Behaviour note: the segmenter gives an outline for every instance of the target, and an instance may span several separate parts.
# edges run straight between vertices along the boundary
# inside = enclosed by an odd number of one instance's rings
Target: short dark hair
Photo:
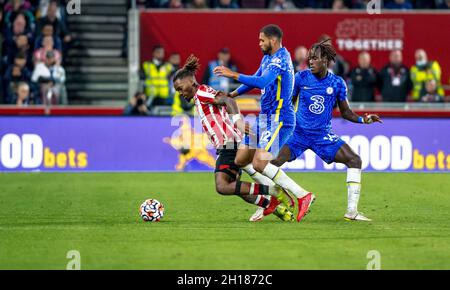
[[[153,52],[158,49],[163,49],[165,48],[161,45],[159,44],[157,44],[153,46],[152,52]]]
[[[271,37],[275,37],[281,40],[283,36],[283,32],[279,26],[274,24],[271,24],[267,25],[262,28],[261,28],[260,32],[265,34],[266,36]]]
[[[135,98],[139,97],[139,96],[144,94],[145,95],[143,92],[139,91],[137,91],[134,95]]]

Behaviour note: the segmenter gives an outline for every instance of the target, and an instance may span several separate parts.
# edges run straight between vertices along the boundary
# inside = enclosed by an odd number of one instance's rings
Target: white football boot
[[[360,212],[349,212],[344,215],[344,219],[348,221],[364,221],[368,222],[372,221],[372,220],[366,217]]]
[[[264,208],[260,207],[258,207],[255,213],[250,217],[249,221],[253,222],[257,222],[262,220],[264,217]]]

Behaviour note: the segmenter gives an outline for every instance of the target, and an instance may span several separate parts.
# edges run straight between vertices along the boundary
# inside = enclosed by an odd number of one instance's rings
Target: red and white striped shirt
[[[215,147],[217,149],[223,148],[225,144],[237,142],[238,144],[242,139],[242,134],[233,124],[228,114],[225,106],[220,106],[212,104],[218,92],[212,88],[206,85],[200,85],[194,97],[195,105],[202,124],[203,129],[207,134],[211,142]]]

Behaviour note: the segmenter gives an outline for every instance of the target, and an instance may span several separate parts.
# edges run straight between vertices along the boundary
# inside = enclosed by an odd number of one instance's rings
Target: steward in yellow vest
[[[415,52],[416,64],[410,68],[411,80],[413,84],[412,97],[415,101],[419,101],[421,97],[427,94],[425,86],[426,82],[434,80],[436,82],[437,90],[437,94],[444,96],[444,91],[441,85],[441,69],[439,63],[436,61],[428,61],[427,56],[425,50],[420,49]]]
[[[171,64],[164,62],[164,48],[161,46],[155,46],[153,49],[153,58],[151,61],[147,61],[143,63],[143,70],[145,77],[145,93],[149,98],[153,99],[152,106],[165,105],[171,105],[170,94],[170,78],[173,68]]]

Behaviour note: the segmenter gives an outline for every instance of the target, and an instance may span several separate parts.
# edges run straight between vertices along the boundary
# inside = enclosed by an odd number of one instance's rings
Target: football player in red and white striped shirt
[[[196,108],[202,124],[203,129],[207,134],[211,142],[217,150],[218,157],[216,162],[215,177],[216,191],[223,195],[238,195],[248,202],[259,206],[265,208],[265,215],[273,213],[283,220],[288,221],[293,221],[293,213],[284,205],[279,203],[280,196],[286,195],[282,189],[274,184],[270,186],[240,181],[241,170],[234,162],[238,148],[238,146],[241,141],[245,125],[241,117],[239,109],[234,99],[228,97],[225,93],[217,91],[206,85],[201,85],[196,82],[195,75],[199,67],[198,57],[191,55],[187,60],[184,66],[174,74],[173,82],[175,90],[188,101],[194,100]],[[257,221],[263,218],[259,216],[250,218],[251,221]]]

